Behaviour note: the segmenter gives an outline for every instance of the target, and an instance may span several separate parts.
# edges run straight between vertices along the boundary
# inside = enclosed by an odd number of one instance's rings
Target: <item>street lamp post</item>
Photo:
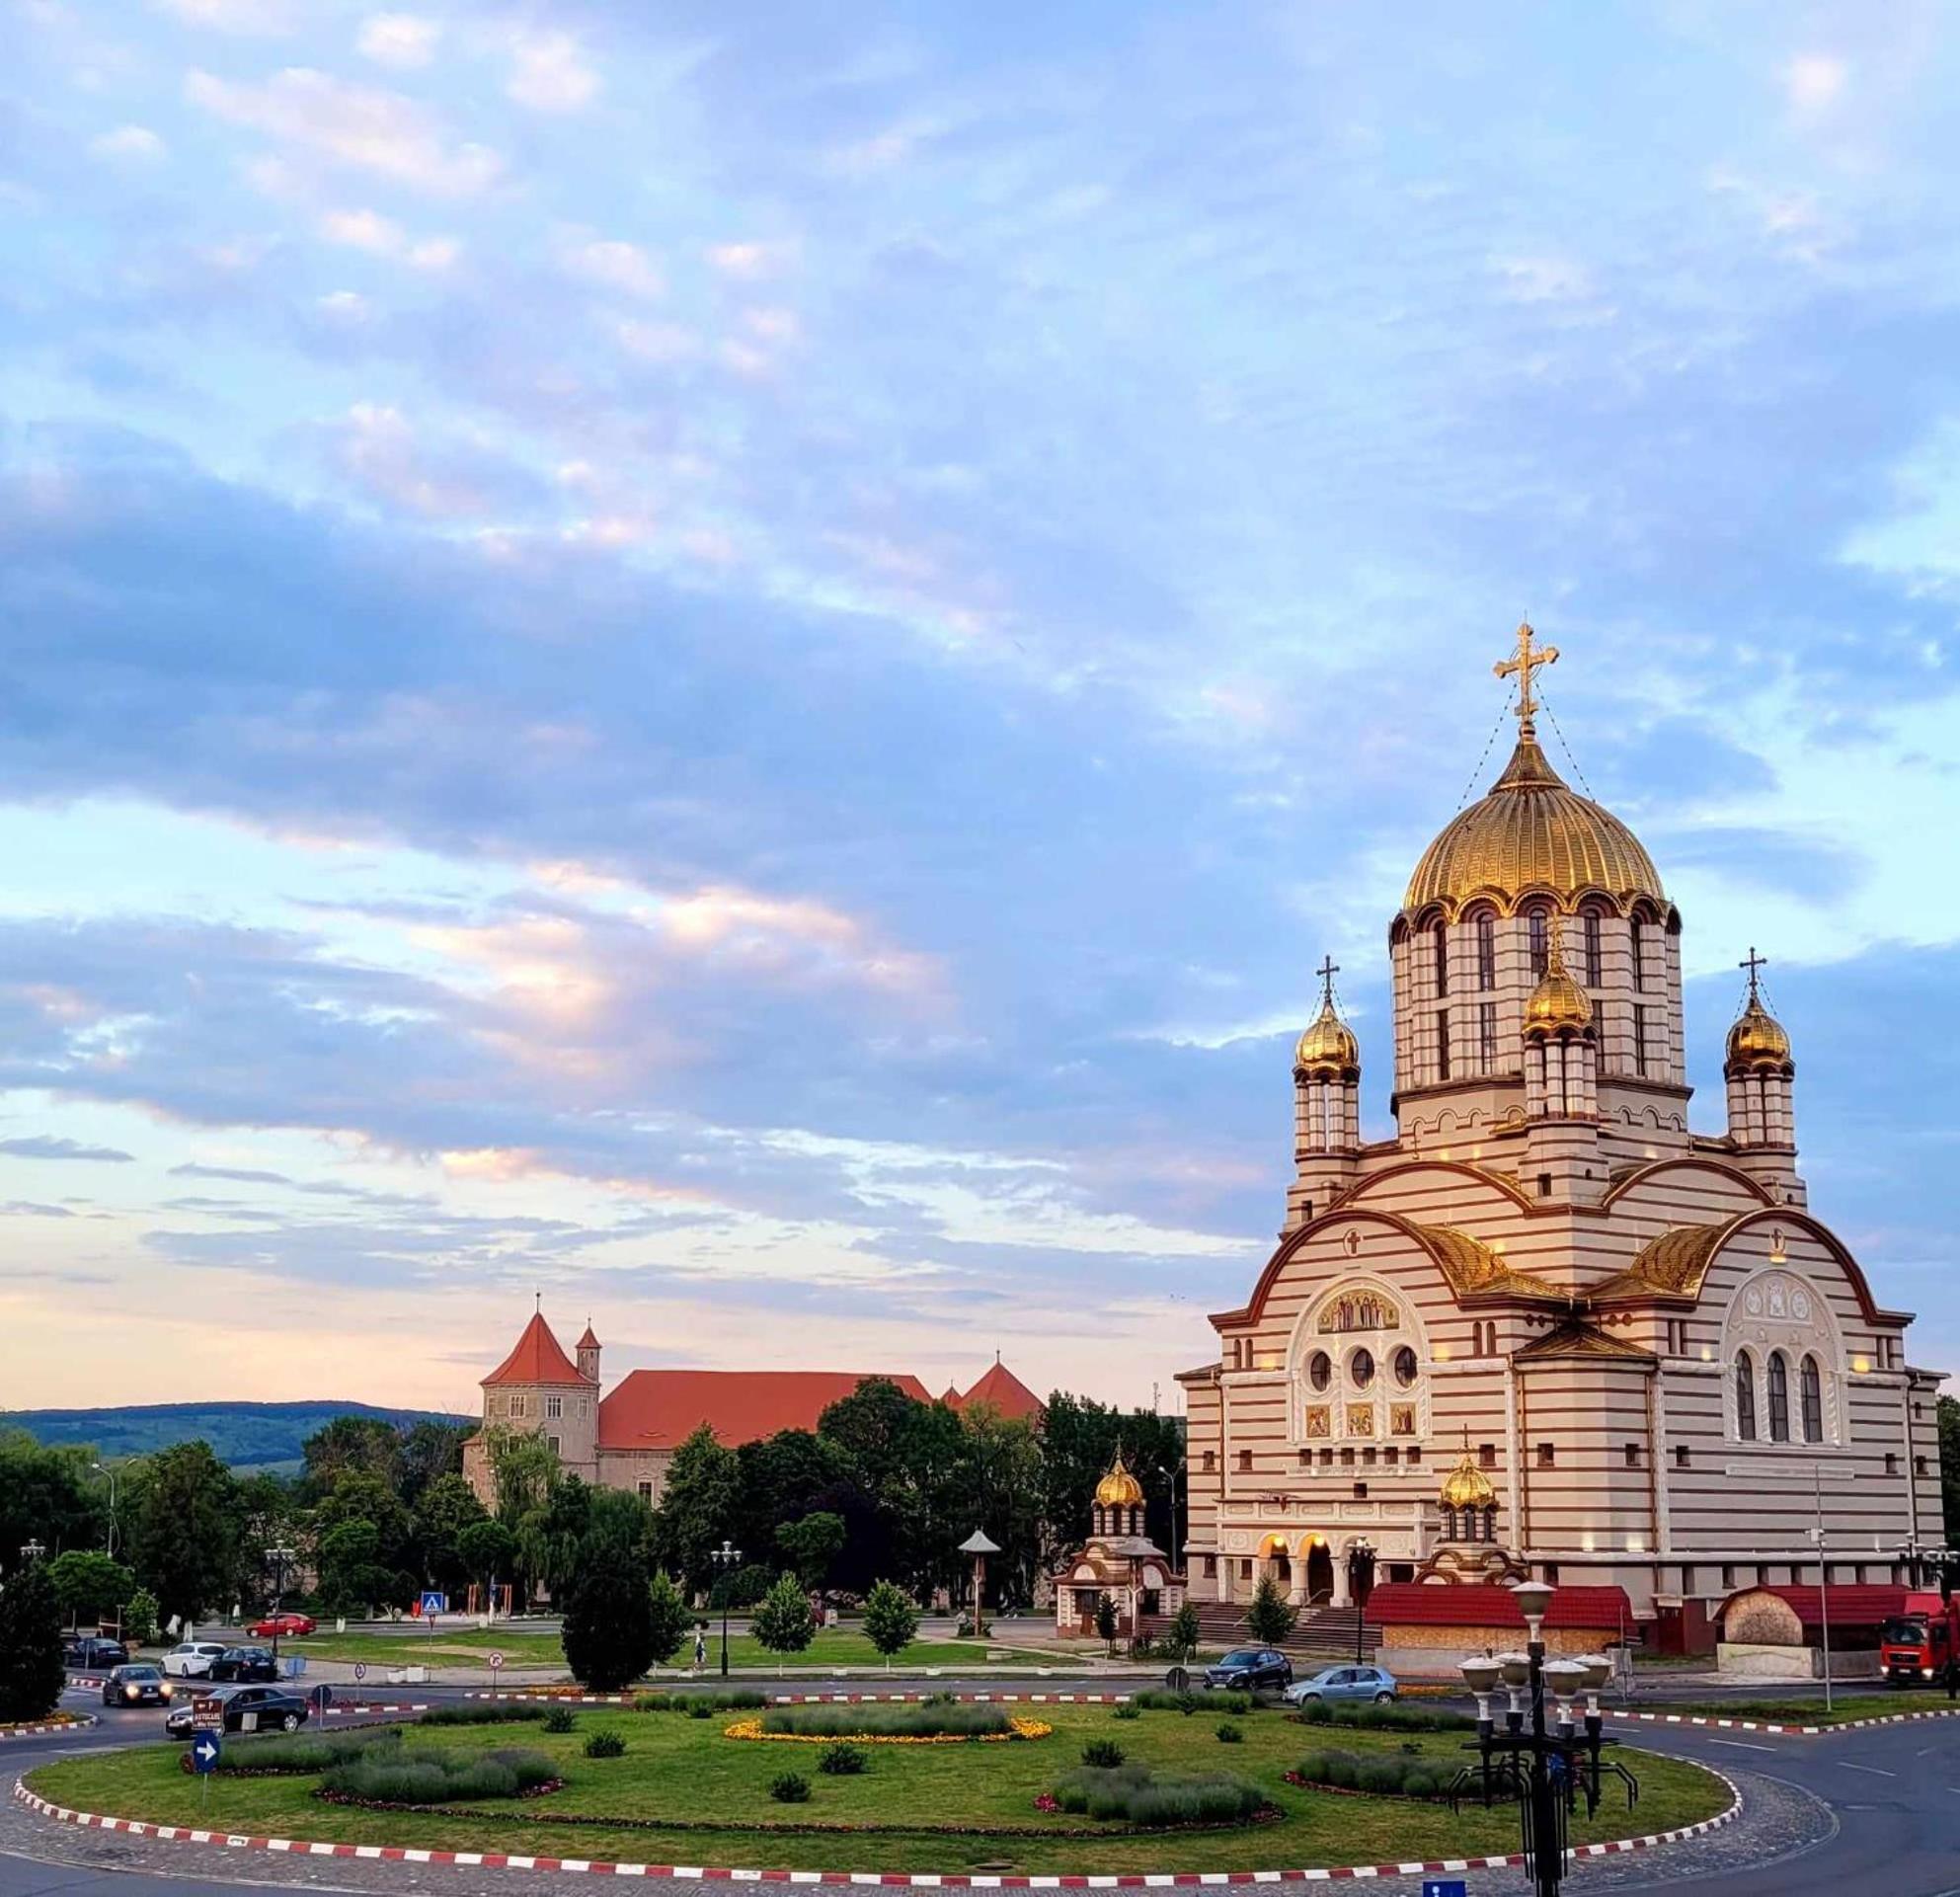
[[[1347,1559],[1347,1576],[1357,1618],[1356,1665],[1364,1662],[1365,1610],[1372,1591],[1376,1561],[1375,1551],[1367,1537],[1358,1537],[1350,1544]]]
[[[980,1527],[958,1550],[973,1557],[974,1625],[973,1636],[977,1640],[985,1638],[983,1613],[983,1587],[986,1555],[1001,1551]]]
[[[273,1618],[273,1656],[275,1662],[278,1658],[279,1624],[282,1612],[283,1588],[288,1565],[293,1558],[294,1551],[285,1545],[273,1545],[266,1548],[267,1559],[273,1564],[274,1583],[274,1600]]]
[[[92,1471],[106,1474],[110,1488],[110,1512],[107,1538],[106,1552],[111,1559],[115,1555],[117,1528],[117,1473],[114,1467],[97,1461],[91,1464]]]
[[[743,1552],[726,1538],[720,1547],[710,1551],[710,1559],[722,1573],[725,1581],[732,1578],[734,1572],[743,1559]],[[721,1675],[726,1678],[729,1673],[729,1590],[724,1584],[722,1619],[720,1664]]]
[[[19,1551],[24,1566],[39,1561],[45,1552],[45,1546],[36,1538],[31,1536],[30,1540],[22,1544]]]
[[[1160,1464],[1155,1471],[1166,1477],[1170,1486],[1171,1507],[1170,1512],[1170,1565],[1173,1571],[1181,1570],[1180,1554],[1181,1550],[1178,1499],[1179,1467],[1175,1464]]]

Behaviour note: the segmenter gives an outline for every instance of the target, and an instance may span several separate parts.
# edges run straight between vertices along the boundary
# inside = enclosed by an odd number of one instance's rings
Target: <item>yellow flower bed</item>
[[[907,1746],[988,1743],[1041,1739],[1052,1735],[1055,1727],[1041,1720],[1024,1716],[1011,1716],[1006,1733],[915,1735],[876,1734],[809,1734],[766,1731],[759,1715],[738,1720],[725,1729],[724,1736],[733,1739],[827,1745],[835,1743]]]

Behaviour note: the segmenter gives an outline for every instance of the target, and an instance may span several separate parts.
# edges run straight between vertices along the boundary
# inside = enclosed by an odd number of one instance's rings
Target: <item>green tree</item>
[[[1094,1625],[1098,1636],[1105,1640],[1109,1654],[1114,1655],[1119,1626],[1118,1612],[1114,1601],[1110,1594],[1104,1592],[1099,1595],[1094,1614]]]
[[[1945,1546],[1960,1549],[1960,1399],[1943,1395],[1937,1399],[1936,1410],[1939,1462],[1942,1492]]]
[[[65,1685],[58,1607],[44,1568],[39,1562],[29,1562],[0,1586],[0,1721],[38,1720],[54,1709]]]
[[[844,1546],[847,1531],[843,1517],[833,1512],[820,1511],[783,1525],[777,1532],[776,1541],[793,1566],[821,1596],[824,1578],[832,1562]]]
[[[95,1550],[69,1549],[47,1564],[47,1578],[60,1611],[74,1624],[85,1619],[97,1625],[126,1603],[135,1590],[135,1577],[127,1567]]]
[[[390,1568],[420,1565],[411,1517],[393,1487],[378,1476],[356,1469],[341,1476],[314,1509],[313,1520],[316,1532],[321,1534],[344,1523],[362,1520],[373,1525],[377,1537],[374,1558]]]
[[[460,1596],[472,1575],[459,1547],[462,1530],[489,1517],[466,1478],[459,1473],[444,1473],[431,1480],[423,1491],[414,1516],[415,1538],[423,1552],[424,1567],[430,1581],[446,1592]]]
[[[1203,1635],[1197,1604],[1186,1598],[1172,1620],[1166,1637],[1178,1661],[1188,1660],[1198,1647]]]
[[[365,1475],[380,1483],[391,1495],[399,1491],[401,1480],[401,1434],[395,1425],[384,1418],[345,1415],[332,1419],[302,1443],[305,1485],[313,1496],[325,1496],[351,1474]]]
[[[122,1611],[122,1624],[123,1638],[132,1645],[148,1644],[157,1629],[158,1606],[155,1596],[146,1589],[138,1588],[129,1598]]]
[[[1176,1419],[1147,1411],[1124,1411],[1060,1391],[1050,1395],[1042,1422],[1042,1565],[1052,1570],[1066,1551],[1080,1545],[1090,1531],[1094,1487],[1122,1446],[1127,1462],[1145,1490],[1145,1532],[1166,1551],[1183,1548],[1183,1524],[1171,1521],[1172,1470],[1180,1506],[1186,1501],[1183,1438]]]
[[[329,1614],[357,1616],[391,1592],[392,1572],[379,1561],[380,1534],[372,1520],[353,1516],[330,1526],[319,1538],[317,1552],[319,1601]]]
[[[478,1426],[471,1421],[422,1418],[400,1433],[397,1457],[399,1473],[397,1491],[405,1506],[418,1513],[427,1490],[439,1479],[461,1476],[463,1443],[475,1434]]]
[[[588,1538],[563,1595],[563,1645],[568,1666],[576,1680],[589,1691],[614,1692],[643,1675],[654,1662],[653,1595],[646,1568],[631,1545],[620,1538],[601,1533]]]
[[[488,1435],[498,1519],[514,1530],[526,1516],[545,1506],[560,1476],[559,1460],[544,1437],[537,1432],[501,1430]]]
[[[135,1471],[129,1508],[131,1561],[141,1582],[154,1593],[167,1620],[193,1620],[208,1608],[222,1608],[236,1575],[240,1525],[237,1509],[238,1483],[202,1440],[173,1446],[147,1459]]]
[[[920,1616],[912,1600],[892,1581],[881,1579],[872,1588],[864,1603],[863,1621],[864,1632],[874,1647],[885,1659],[889,1668],[893,1658],[910,1644],[916,1635]]]
[[[818,1629],[808,1594],[793,1572],[784,1572],[752,1614],[750,1629],[759,1644],[779,1657],[808,1648]]]
[[[655,1569],[649,1588],[650,1611],[649,1641],[652,1663],[663,1665],[669,1663],[685,1642],[692,1623],[692,1616],[680,1591],[664,1569]]]
[[[1251,1636],[1262,1644],[1276,1646],[1283,1644],[1293,1632],[1297,1617],[1296,1610],[1288,1603],[1271,1573],[1261,1576],[1244,1619]]]
[[[689,1594],[706,1589],[714,1579],[709,1553],[734,1530],[740,1502],[740,1467],[737,1458],[703,1424],[675,1449],[658,1513],[657,1541],[663,1563],[676,1574]]]
[[[487,1601],[493,1598],[490,1591],[497,1583],[510,1583],[516,1558],[515,1539],[510,1530],[494,1518],[486,1517],[463,1527],[458,1536],[458,1555],[470,1580],[484,1589]]]
[[[23,1429],[0,1428],[0,1549],[12,1551],[37,1539],[54,1555],[71,1548],[101,1546],[106,1539],[108,1489],[101,1479],[92,1475],[89,1464],[98,1459],[90,1448],[44,1447]]]

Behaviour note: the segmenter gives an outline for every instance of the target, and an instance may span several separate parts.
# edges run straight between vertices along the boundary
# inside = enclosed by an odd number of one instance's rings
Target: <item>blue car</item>
[[[1361,1701],[1385,1704],[1394,1702],[1398,1696],[1398,1686],[1394,1676],[1384,1668],[1372,1665],[1329,1667],[1289,1687],[1284,1696],[1287,1701],[1295,1705],[1313,1701]]]

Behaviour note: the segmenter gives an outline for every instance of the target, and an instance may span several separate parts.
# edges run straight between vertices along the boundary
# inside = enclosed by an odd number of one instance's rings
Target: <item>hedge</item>
[[[1360,1756],[1338,1750],[1304,1754],[1288,1778],[1304,1785],[1416,1798],[1434,1798],[1445,1790],[1446,1773],[1433,1761],[1389,1755]]]
[[[524,1748],[498,1748],[480,1753],[404,1751],[357,1758],[329,1772],[322,1786],[325,1793],[345,1800],[405,1805],[439,1805],[455,1801],[518,1796],[556,1782],[556,1767],[542,1752]]]
[[[1237,1774],[1221,1773],[1157,1777],[1149,1766],[1132,1763],[1111,1769],[1083,1766],[1063,1775],[1053,1794],[1060,1811],[1103,1819],[1121,1819],[1144,1828],[1249,1820],[1269,1802],[1261,1786]]]
[[[762,1725],[765,1732],[844,1738],[861,1736],[890,1737],[984,1736],[1008,1733],[1010,1726],[1009,1712],[998,1704],[845,1704],[771,1708],[763,1714]]]
[[[1470,1716],[1452,1710],[1390,1703],[1383,1705],[1362,1702],[1336,1703],[1316,1700],[1300,1702],[1297,1715],[1301,1723],[1367,1729],[1437,1732],[1474,1729],[1475,1721]]]

